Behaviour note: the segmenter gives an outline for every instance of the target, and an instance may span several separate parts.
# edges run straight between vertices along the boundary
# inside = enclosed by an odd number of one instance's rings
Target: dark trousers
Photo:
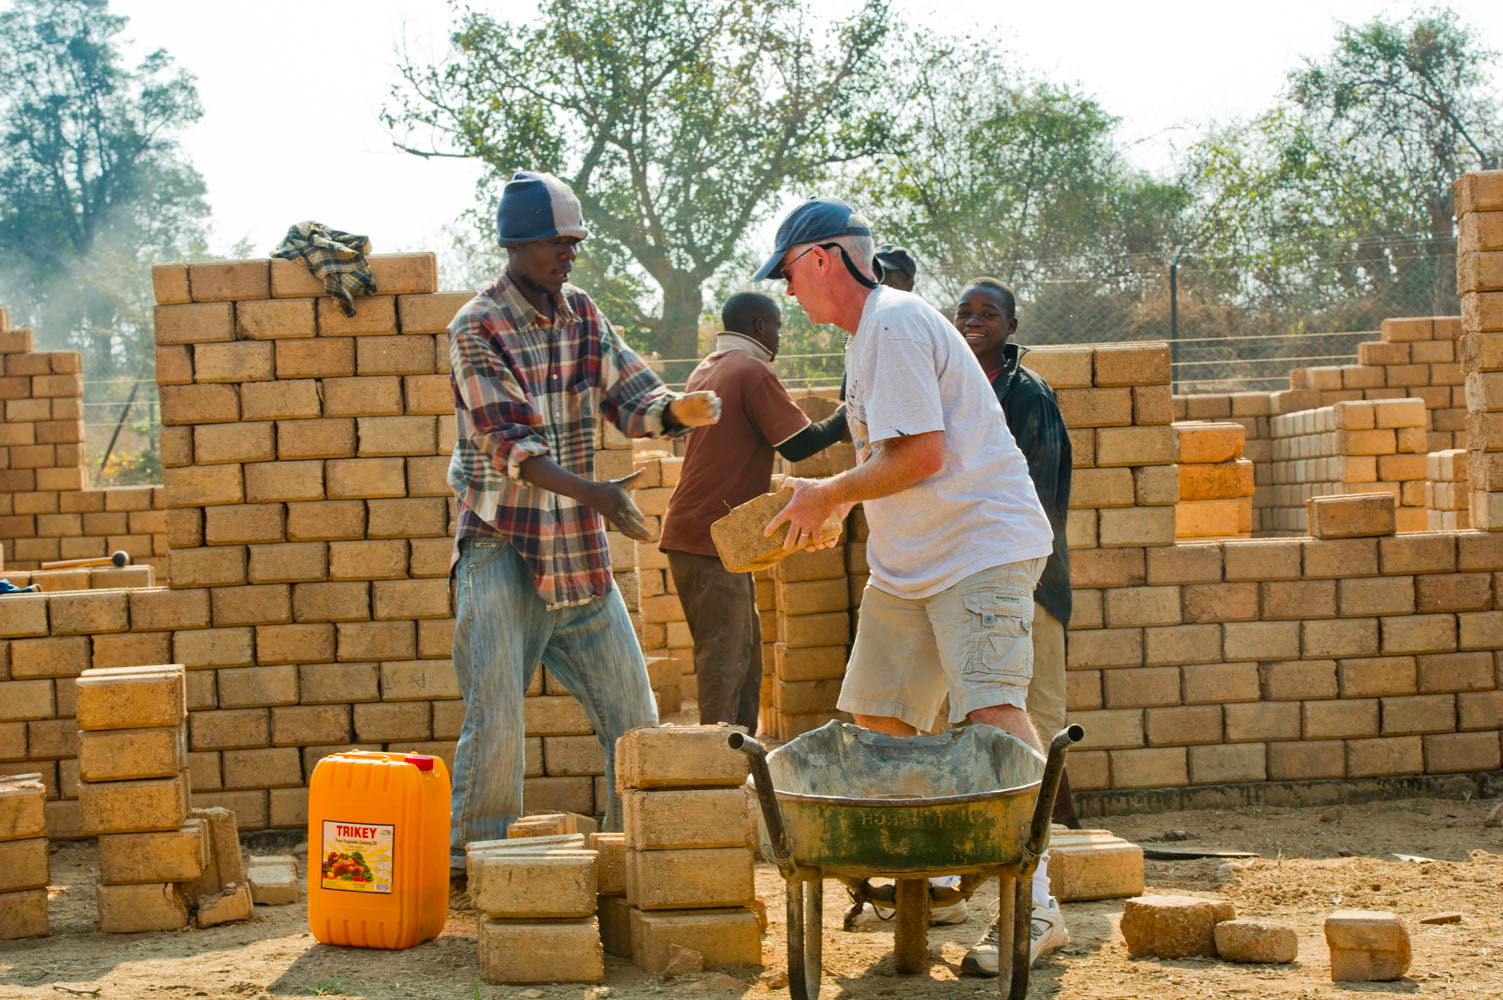
[[[755,585],[751,573],[729,573],[717,557],[670,550],[665,552],[693,642],[695,667],[698,679],[698,701],[701,725],[723,722],[744,726],[753,736],[756,732],[763,669],[761,626],[755,602]]]

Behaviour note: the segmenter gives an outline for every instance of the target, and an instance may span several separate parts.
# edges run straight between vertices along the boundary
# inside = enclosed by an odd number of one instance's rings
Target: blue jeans
[[[614,754],[617,739],[629,729],[657,723],[656,709],[641,650],[619,590],[584,605],[549,611],[537,593],[525,562],[510,544],[497,538],[462,539],[455,574],[457,610],[452,659],[466,706],[452,777],[451,868],[464,870],[466,843],[505,837],[508,824],[523,812],[525,692],[539,663],[581,703],[604,750],[606,787],[605,830],[620,829],[620,798],[615,789]]]

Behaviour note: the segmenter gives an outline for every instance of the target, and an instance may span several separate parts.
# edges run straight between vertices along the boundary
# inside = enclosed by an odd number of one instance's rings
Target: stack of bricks
[[[1457,447],[1427,454],[1427,472],[1425,486],[1427,525],[1429,531],[1465,530],[1470,527],[1469,505],[1470,499],[1467,483],[1467,449]]]
[[[1274,479],[1275,527],[1279,532],[1301,534],[1306,530],[1304,509],[1306,500],[1321,495],[1384,492],[1396,497],[1399,507],[1399,531],[1424,531],[1428,524],[1425,505],[1427,417],[1422,399],[1339,402],[1331,406],[1276,416],[1271,422],[1274,439]]]
[[[1463,337],[1461,354],[1467,415],[1465,446],[1468,450],[1469,519],[1474,528],[1503,531],[1503,171],[1492,170],[1465,174],[1456,181],[1456,212],[1460,228],[1458,248],[1458,289],[1461,295]]]
[[[643,439],[633,451],[598,453],[597,466],[604,456],[625,455],[634,461],[628,472],[638,472],[633,496],[651,531],[655,541],[627,544],[632,550],[624,556],[635,569],[633,578],[626,581],[613,560],[617,583],[621,586],[631,609],[630,590],[639,596],[639,636],[649,663],[649,672],[660,715],[676,713],[680,697],[693,697],[696,691],[691,639],[665,554],[658,547],[663,518],[682,467],[682,459],[663,449],[668,442]],[[619,437],[613,427],[607,438]]]
[[[148,588],[155,585],[155,573],[150,565],[128,565],[124,567],[86,567],[43,570],[16,570],[0,566],[4,571],[3,576],[15,586],[22,587],[35,584],[43,592],[51,593],[79,590],[131,589]]]
[[[35,570],[45,561],[103,557],[116,550],[125,550],[137,564],[162,569],[166,564],[165,519],[160,488],[149,486],[85,490],[81,356],[75,351],[35,352],[32,330],[9,330],[8,312],[0,308],[0,458],[0,557],[14,583],[16,570]]]
[[[477,914],[477,938],[481,978],[493,984],[566,983],[600,983],[604,977],[602,942],[596,914],[598,886],[597,852],[585,847],[585,837],[577,833],[473,843],[467,847],[467,870],[470,895]]]
[[[1252,531],[1254,482],[1254,464],[1243,456],[1245,429],[1242,424],[1230,422],[1186,421],[1173,424],[1178,446],[1179,501],[1175,508],[1175,538],[1248,537]]]
[[[1297,369],[1290,372],[1290,388],[1312,390],[1316,395],[1315,407],[1326,407],[1341,401],[1422,398],[1431,416],[1426,451],[1459,446],[1464,435],[1465,403],[1457,343],[1462,328],[1459,317],[1420,317],[1392,317],[1383,321],[1379,340],[1358,343],[1358,363]]]
[[[46,936],[49,932],[47,905],[47,885],[49,876],[48,843],[44,810],[46,790],[38,775],[27,774],[0,778],[0,940]]]
[[[1151,343],[1039,349],[1031,350],[1024,361],[1054,389],[1071,441],[1074,467],[1067,530],[1071,550],[1100,550],[1101,554],[1078,560],[1081,564],[1129,559],[1145,546],[1173,545],[1179,485],[1175,467],[1176,441],[1171,425],[1173,405],[1170,387],[1170,359],[1167,344]]]
[[[446,472],[455,432],[445,327],[470,293],[436,293],[436,259],[429,253],[369,257],[379,294],[356,299],[354,316],[347,316],[300,262],[264,259],[155,266],[157,361],[173,593],[202,631],[175,635],[175,655],[201,675],[191,730],[195,784],[240,814],[245,826],[293,826],[305,821],[305,779],[321,755],[350,746],[436,754],[450,760],[463,711],[450,659],[453,625],[447,576],[454,519]]]
[[[785,741],[836,718],[847,719],[835,708],[853,634],[851,585],[847,564],[847,544],[843,541],[834,548],[796,553],[781,560],[771,568],[775,594],[774,667],[771,688],[771,714],[762,717],[762,729]],[[865,570],[864,552],[859,565]]]
[[[631,730],[618,741],[617,776],[623,799],[626,883],[632,960],[639,967],[658,974],[666,968],[674,945],[700,953],[704,965],[761,963],[760,924],[751,908],[755,901],[750,804],[744,785],[748,771],[745,757],[726,745],[731,726],[651,727]]]
[[[208,830],[200,821],[189,819],[186,735],[187,693],[182,665],[89,669],[76,680],[79,734],[78,789],[85,833],[99,837],[101,874],[98,898],[100,929],[107,932],[164,931],[187,926],[191,903],[190,888],[201,878],[209,856]]]

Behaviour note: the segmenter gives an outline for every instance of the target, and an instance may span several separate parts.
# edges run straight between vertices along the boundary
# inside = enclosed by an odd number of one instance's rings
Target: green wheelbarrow
[[[935,735],[899,738],[833,721],[769,753],[759,742],[738,732],[728,736],[729,745],[747,754],[761,811],[760,834],[763,854],[777,866],[786,883],[788,981],[793,1000],[818,1000],[821,977],[823,879],[838,878],[853,895],[852,915],[869,899],[894,908],[894,961],[898,972],[919,972],[928,969],[928,918],[931,901],[930,876],[960,875],[960,885],[935,902],[968,897],[992,877],[999,881],[999,982],[1003,996],[1023,1000],[1027,992],[1030,952],[1031,878],[1043,850],[1067,748],[1084,737],[1083,728],[1073,724],[1053,737],[1047,760],[1018,739],[982,723]],[[872,887],[872,877],[895,879],[893,886]]]

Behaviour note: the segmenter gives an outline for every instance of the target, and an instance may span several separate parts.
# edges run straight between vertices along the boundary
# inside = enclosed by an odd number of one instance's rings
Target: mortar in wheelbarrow
[[[973,725],[932,736],[899,738],[834,721],[795,739],[766,755],[775,793],[798,867],[823,869],[825,876],[921,876],[963,874],[1022,859],[1046,759],[1021,741],[989,725]],[[773,856],[765,819],[758,816],[764,855]]]

